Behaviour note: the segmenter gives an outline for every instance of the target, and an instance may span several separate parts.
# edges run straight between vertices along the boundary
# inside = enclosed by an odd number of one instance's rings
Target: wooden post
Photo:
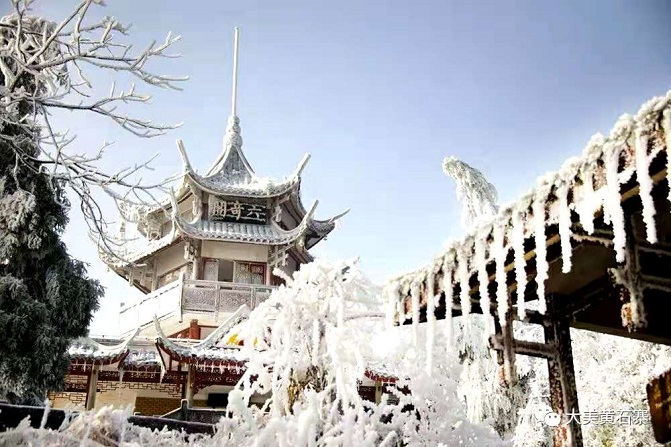
[[[505,326],[501,325],[498,318],[494,318],[495,338],[500,339],[502,343],[502,349],[497,351],[497,362],[500,368],[500,375],[503,382],[507,385],[513,385],[517,379],[515,361],[515,349],[513,333],[513,310],[511,306],[504,316],[505,320]]]
[[[201,338],[201,329],[198,322],[198,319],[193,319],[190,321],[189,332],[188,330],[189,335],[188,338],[192,340],[200,340]]]
[[[90,373],[88,382],[87,387],[87,391],[85,408],[87,411],[95,408],[96,395],[97,391],[98,375],[100,366],[98,364],[94,364]]]
[[[380,404],[382,395],[382,383],[378,381],[376,381],[375,384],[375,402],[376,404]]]
[[[546,343],[556,345],[556,355],[548,360],[548,369],[551,407],[553,411],[561,416],[561,424],[553,428],[553,439],[555,447],[583,447],[581,427],[579,423],[579,409],[571,345],[569,317],[563,316],[558,316],[554,313],[555,305],[553,297],[548,297],[548,311],[552,319],[551,325],[544,327]]]
[[[195,366],[190,364],[188,367],[187,379],[186,388],[186,399],[188,407],[191,408],[193,405],[194,395],[195,375],[196,373]]]

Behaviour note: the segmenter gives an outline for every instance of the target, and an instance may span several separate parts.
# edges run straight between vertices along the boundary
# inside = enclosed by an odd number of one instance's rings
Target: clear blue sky
[[[204,170],[220,151],[230,99],[232,28],[241,26],[238,116],[241,120],[245,153],[258,174],[280,177],[290,173],[305,151],[313,154],[301,187],[306,204],[319,198],[318,217],[325,217],[351,207],[342,227],[314,252],[333,259],[360,256],[363,267],[375,281],[417,267],[433,258],[448,237],[461,234],[453,183],[441,172],[441,160],[452,154],[481,169],[499,190],[502,202],[510,201],[532,186],[539,175],[558,168],[567,157],[580,154],[592,133],[608,131],[622,112],[634,113],[645,99],[666,92],[671,86],[671,2],[667,1],[501,1],[350,1],[326,2],[300,1],[202,1],[114,0],[101,12],[135,24],[132,39],[141,48],[152,38],[161,40],[168,30],[184,36],[177,48],[184,58],[155,65],[159,71],[190,75],[183,92],[155,91],[153,106],[133,107],[134,113],[160,121],[186,123],[167,136],[151,140],[133,139],[111,124],[93,119],[63,118],[64,125],[81,135],[80,145],[95,145],[106,139],[117,141],[106,163],[111,168],[161,152],[155,176],[172,174],[180,168],[174,139],[184,139],[193,164]],[[128,285],[105,270],[84,235],[80,219],[73,217],[66,239],[74,255],[92,264],[90,271],[108,287],[108,295],[91,331],[100,332],[116,325],[118,303],[129,295]],[[62,0],[43,0],[38,10],[58,18],[75,2]],[[95,77],[105,91],[110,79]]]

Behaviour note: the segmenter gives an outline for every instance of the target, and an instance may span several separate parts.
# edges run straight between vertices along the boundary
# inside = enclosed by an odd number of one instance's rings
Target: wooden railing
[[[182,312],[214,312],[215,316],[221,313],[230,313],[235,311],[245,304],[252,310],[271,295],[276,286],[258,285],[213,281],[195,280],[184,280],[182,291]]]

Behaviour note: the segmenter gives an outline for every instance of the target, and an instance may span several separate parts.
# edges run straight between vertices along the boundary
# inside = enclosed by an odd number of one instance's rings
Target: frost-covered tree
[[[128,209],[128,200],[121,198],[119,191],[125,189],[124,197],[139,196],[143,191],[151,197],[150,186],[137,185],[132,178],[145,164],[114,173],[105,173],[100,164],[105,147],[92,155],[71,153],[70,148],[74,138],[56,130],[52,117],[54,110],[84,111],[110,118],[123,128],[140,136],[153,136],[171,128],[125,115],[118,108],[124,104],[147,101],[150,97],[136,93],[134,86],[122,93],[113,88],[108,96],[97,97],[86,73],[89,68],[112,72],[126,72],[151,85],[171,88],[174,78],[150,74],[145,67],[148,60],[165,55],[164,51],[177,39],[170,36],[163,45],[152,45],[138,55],[131,54],[131,46],[114,39],[128,30],[111,17],[92,23],[86,19],[89,9],[103,2],[91,0],[82,1],[61,23],[30,15],[31,1],[12,0],[13,13],[0,19],[0,396],[19,401],[33,397],[44,398],[47,390],[60,388],[67,366],[66,351],[69,340],[86,334],[89,323],[103,291],[100,285],[87,277],[85,265],[70,257],[61,239],[70,209],[66,191],[75,192],[87,223],[101,245],[112,252],[114,247],[105,236],[107,225],[93,193],[95,187],[110,194],[122,209]]]
[[[413,391],[409,394],[398,393],[399,405],[390,405],[385,398],[380,405],[365,401],[359,396],[358,388],[371,354],[370,335],[380,328],[384,315],[378,289],[369,282],[354,263],[317,261],[304,266],[266,301],[252,312],[249,319],[233,332],[244,340],[243,350],[250,357],[246,372],[238,388],[229,394],[229,417],[220,421],[219,432],[225,434],[220,445],[294,445],[298,446],[339,445],[373,446],[382,445],[497,445],[500,441],[491,428],[474,425],[467,421],[465,407],[457,394],[456,375],[447,373],[447,367],[437,367],[435,374],[428,375],[419,362],[406,358],[398,368],[403,371],[400,383]],[[269,396],[263,409],[248,406],[253,393]]]
[[[493,216],[498,211],[498,196],[496,188],[486,180],[485,176],[478,170],[474,168],[462,161],[452,156],[443,159],[443,169],[444,173],[452,178],[456,184],[457,197],[462,206],[461,221],[465,228],[467,228],[478,220],[486,216]]]
[[[528,375],[522,375],[517,383],[511,387],[504,384],[499,378],[499,367],[487,343],[489,335],[487,328],[492,327],[485,322],[489,316],[469,315],[460,318],[455,324],[459,357],[464,366],[459,387],[467,403],[469,418],[475,422],[490,420],[500,435],[504,435],[512,432],[517,424],[517,412],[526,402]],[[495,186],[489,183],[481,171],[452,156],[443,160],[443,171],[455,181],[458,200],[462,206],[461,223],[465,230],[469,230],[481,220],[496,215],[498,195]]]
[[[0,362],[0,396],[13,401],[24,401],[30,397],[44,398],[47,390],[60,388],[68,366],[66,352],[70,339],[85,335],[102,290],[98,282],[87,278],[85,265],[70,257],[60,237],[67,222],[67,200],[62,185],[41,173],[37,164],[29,160],[18,162],[15,151],[5,141],[0,140]],[[36,156],[38,150],[24,128],[5,124],[2,135],[13,135],[25,155]]]

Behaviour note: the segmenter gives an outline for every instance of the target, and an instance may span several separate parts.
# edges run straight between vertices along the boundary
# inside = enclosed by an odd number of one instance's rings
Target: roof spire
[[[238,52],[239,32],[239,28],[235,26],[234,31],[234,40],[233,67],[232,90],[232,99],[231,116],[236,116],[237,89],[237,82],[238,60]]]
[[[233,72],[232,91],[231,114],[228,118],[224,140],[224,150],[208,171],[206,176],[211,176],[218,174],[238,183],[249,183],[253,176],[253,171],[249,165],[242,152],[243,141],[242,140],[239,119],[236,114],[237,92],[238,50],[239,32],[239,27],[234,27],[234,49]]]

